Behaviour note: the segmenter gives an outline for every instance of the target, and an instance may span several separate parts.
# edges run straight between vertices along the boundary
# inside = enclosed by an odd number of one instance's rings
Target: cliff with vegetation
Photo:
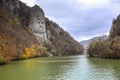
[[[113,22],[110,32],[109,38],[108,39],[104,39],[97,41],[92,42],[89,47],[88,50],[88,52],[87,52],[89,56],[96,57],[106,58],[113,59],[120,59],[120,16],[118,16],[117,19],[114,19]]]
[[[60,26],[54,22],[50,21],[49,19],[45,18],[44,12],[40,7],[36,5],[33,7],[29,7],[25,4],[18,0],[0,0],[0,64],[6,63],[8,61],[19,59],[24,59],[32,57],[43,56],[69,55],[81,54],[83,51],[83,47],[68,34],[70,33],[65,32],[62,28],[58,27]]]
[[[84,50],[82,45],[80,44],[78,43],[80,42],[75,41],[69,34],[69,33],[65,31],[61,28],[60,27],[58,24],[52,21],[51,21],[47,18],[46,17],[45,21],[47,33],[47,37],[49,45],[48,46],[50,50],[50,52],[54,53],[54,55],[77,55],[81,53],[83,53]]]

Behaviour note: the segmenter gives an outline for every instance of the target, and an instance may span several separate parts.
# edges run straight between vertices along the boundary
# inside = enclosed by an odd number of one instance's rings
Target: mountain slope
[[[109,34],[110,39],[117,37],[117,36],[120,37],[120,15],[116,18],[118,19],[114,19],[112,23],[113,23],[110,31],[110,36]]]
[[[57,23],[54,22],[49,20],[49,19],[46,18],[45,20],[47,33],[48,41],[49,45],[50,43],[52,47],[53,46],[51,50],[54,50],[52,51],[56,50],[57,55],[70,55],[81,54],[83,51],[84,50],[82,45],[80,44],[78,44],[80,43],[76,41],[68,34],[70,33],[66,32],[61,28],[60,27]]]
[[[0,61],[1,63],[8,60],[21,59],[29,58],[30,57],[42,56],[57,55],[70,55],[81,54],[83,51],[83,47],[76,41],[66,32],[61,28],[56,23],[49,20],[50,19],[45,18],[45,14],[43,10],[38,6],[36,5],[33,7],[29,7],[25,4],[18,0],[0,0]]]
[[[118,16],[117,19],[114,19],[112,25],[110,32],[109,38],[105,40],[100,41],[96,41],[92,42],[88,48],[88,52],[87,52],[89,56],[94,57],[108,58],[111,59],[120,59],[120,16]]]
[[[94,37],[88,40],[81,41],[80,44],[81,44],[87,47],[89,46],[89,44],[93,42],[101,39],[101,38],[106,39],[109,37],[106,35],[102,35],[104,36],[100,36]]]

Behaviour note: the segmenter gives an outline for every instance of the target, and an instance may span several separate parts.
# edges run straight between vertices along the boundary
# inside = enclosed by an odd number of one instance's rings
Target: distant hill
[[[101,38],[104,39],[108,38],[108,36],[106,35],[102,36],[100,36],[94,37],[88,40],[84,40],[79,43],[81,44],[85,47],[88,47],[91,42],[101,39]]]

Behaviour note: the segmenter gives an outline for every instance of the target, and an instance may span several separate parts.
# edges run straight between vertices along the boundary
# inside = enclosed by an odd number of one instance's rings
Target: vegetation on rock
[[[25,4],[18,0],[0,0],[0,64],[3,64],[8,62],[8,61],[20,59],[25,59],[33,57],[42,56],[68,55],[79,54],[83,52],[83,47],[76,41],[66,32],[62,29],[56,23],[52,22],[47,19],[45,21],[45,18],[43,10],[38,6],[32,7],[32,8],[25,5]],[[38,35],[38,32],[40,33],[42,32],[37,31],[39,29],[32,30],[32,25],[30,29],[30,24],[32,24],[31,19],[34,18],[35,24],[39,24],[38,26],[44,25],[43,24],[43,22],[46,26],[44,27],[47,29],[46,33],[48,34],[45,35]],[[45,41],[43,41],[47,43],[44,44],[39,42],[40,38],[43,38],[40,36],[47,36],[48,39]],[[44,30],[46,29],[42,30],[40,31],[46,31]],[[37,39],[35,35],[39,36],[37,37]],[[34,30],[35,32],[35,33],[33,32]],[[34,27],[36,28],[35,25]],[[41,29],[43,28],[38,28]],[[40,39],[43,40],[45,39]],[[35,12],[33,11],[37,11]],[[46,42],[48,41],[48,43]],[[38,14],[37,12],[38,11]],[[40,18],[42,19],[39,19]]]
[[[26,48],[20,52],[22,53],[20,54],[18,59],[25,59],[35,57],[41,56],[41,57],[45,56],[49,56],[48,53],[47,49],[45,49],[47,48],[42,45],[37,46],[33,45],[29,48]]]
[[[113,23],[112,27],[110,31],[109,39],[97,41],[92,42],[89,46],[88,49],[87,54],[92,57],[99,57],[103,58],[116,59],[120,59],[120,16],[118,16],[116,20],[113,21]]]
[[[58,24],[54,22],[49,20],[50,19],[45,18],[47,19],[45,20],[47,33],[48,35],[47,34],[48,40],[49,45],[50,43],[49,47],[53,46],[52,47],[52,50],[51,48],[50,52],[54,52],[53,56],[54,55],[77,55],[83,53],[84,49],[82,45],[78,42],[73,39],[69,34],[70,33],[66,32],[61,28],[60,28]],[[57,54],[58,53],[60,54]]]

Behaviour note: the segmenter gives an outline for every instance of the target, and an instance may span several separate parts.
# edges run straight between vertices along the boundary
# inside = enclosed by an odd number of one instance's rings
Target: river
[[[120,60],[101,59],[99,58],[88,58],[83,55],[79,56],[72,56],[54,57],[49,57],[37,58],[25,60],[15,61],[8,63],[10,64],[0,66],[0,80],[120,80]]]

